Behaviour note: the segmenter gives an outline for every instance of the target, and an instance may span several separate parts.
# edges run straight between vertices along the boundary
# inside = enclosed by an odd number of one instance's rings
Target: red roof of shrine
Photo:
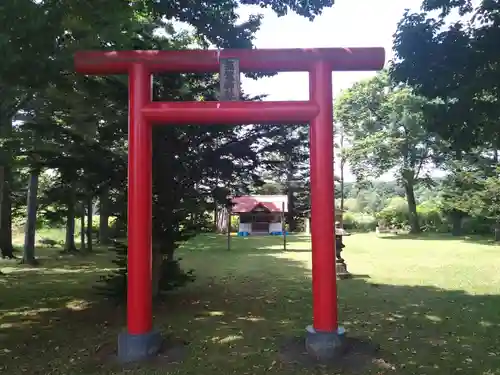
[[[263,207],[271,212],[287,212],[287,195],[255,195],[253,196],[246,196],[234,197],[232,200],[233,205],[232,212],[235,213],[246,213],[254,211],[258,207]],[[284,211],[282,209],[284,203]]]

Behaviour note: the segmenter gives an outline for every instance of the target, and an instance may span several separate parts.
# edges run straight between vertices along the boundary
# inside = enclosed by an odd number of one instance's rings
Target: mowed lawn
[[[302,334],[306,325],[311,324],[311,258],[309,237],[290,235],[286,253],[279,237],[232,238],[232,250],[227,252],[225,236],[203,235],[192,240],[179,251],[184,267],[196,269],[197,281],[175,293],[155,308],[155,324],[168,336],[188,342],[185,359],[179,364],[146,364],[141,367],[122,369],[107,361],[108,348],[115,346],[116,334],[124,327],[124,309],[101,301],[91,287],[113,267],[108,253],[82,257],[59,257],[53,249],[40,249],[39,254],[48,257],[38,269],[22,268],[9,261],[0,261],[0,323],[0,374],[187,374],[206,375],[237,374],[335,374],[326,368],[308,369],[286,366],[279,361],[277,349],[283,338]],[[463,240],[440,236],[414,238],[402,236],[378,237],[373,234],[356,234],[346,239],[344,256],[355,279],[339,281],[339,306],[341,323],[350,335],[373,340],[388,354],[390,366],[373,365],[368,373],[405,375],[446,374],[492,375],[500,372],[500,246],[483,241]]]

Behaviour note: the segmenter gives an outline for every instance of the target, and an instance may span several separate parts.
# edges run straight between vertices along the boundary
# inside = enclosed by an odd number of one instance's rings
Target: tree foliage
[[[408,83],[420,94],[431,100],[425,111],[428,121],[427,126],[430,131],[436,132],[451,143],[454,149],[467,150],[483,144],[486,138],[492,147],[500,148],[499,131],[496,125],[500,114],[496,101],[500,92],[498,62],[500,57],[496,42],[499,36],[499,20],[500,4],[495,1],[481,1],[475,8],[470,0],[427,0],[422,3],[423,12],[413,13],[407,11],[398,26],[394,41],[396,59],[391,72],[396,81]],[[462,16],[459,20],[450,23],[448,16],[454,11]],[[438,16],[432,17],[429,13],[439,11]]]
[[[248,19],[240,19],[236,12],[242,4],[253,4],[272,9],[280,16],[292,11],[312,20],[326,6],[332,5],[332,0],[319,0],[305,3],[298,1],[226,1],[190,2],[141,0],[128,2],[118,0],[91,2],[10,0],[0,3],[0,53],[6,58],[0,69],[0,246],[3,256],[12,256],[12,224],[17,214],[24,216],[30,171],[41,172],[37,200],[32,189],[29,212],[31,216],[46,223],[66,226],[65,251],[91,251],[97,229],[93,228],[92,217],[98,207],[100,216],[99,241],[109,244],[109,237],[122,238],[126,232],[127,140],[127,116],[128,94],[126,77],[85,77],[74,72],[73,53],[85,49],[159,49],[163,50],[216,47],[223,48],[251,48],[254,35],[260,26],[261,16],[253,13]],[[201,127],[193,124],[181,127],[159,127],[154,130],[153,171],[153,226],[155,294],[159,294],[162,284],[168,288],[180,285],[170,278],[175,273],[180,284],[192,280],[191,274],[170,271],[178,265],[173,253],[180,243],[199,232],[211,229],[210,213],[218,203],[227,204],[228,195],[247,193],[261,180],[256,166],[263,161],[258,152],[258,139],[275,137],[274,145],[281,144],[276,129],[254,126],[239,127],[215,125]],[[154,100],[176,101],[204,99],[216,100],[219,78],[213,74],[159,74],[154,77]],[[125,285],[126,271],[123,244],[114,241],[122,271],[107,281],[115,286]],[[298,146],[291,140],[271,152],[278,160]],[[288,166],[263,164],[263,169],[283,174]],[[76,220],[79,216],[81,223],[81,249],[76,248]],[[24,252],[30,260],[34,257],[34,244],[30,241]],[[193,26],[188,30],[176,26],[179,21]],[[116,217],[113,228],[109,228],[109,217]],[[260,100],[243,95],[245,100]],[[12,125],[12,118],[20,120]]]

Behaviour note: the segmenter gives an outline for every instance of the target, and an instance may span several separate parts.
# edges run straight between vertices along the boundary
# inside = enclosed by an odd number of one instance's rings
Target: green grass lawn
[[[111,264],[107,255],[57,258],[57,252],[43,248],[38,253],[50,256],[38,269],[23,268],[9,261],[0,261],[0,268],[5,274],[0,279],[0,373],[14,374],[192,374],[200,375],[241,374],[335,374],[327,369],[304,369],[284,367],[278,360],[276,350],[282,338],[302,333],[311,320],[310,242],[307,236],[289,236],[288,251],[283,251],[281,237],[232,238],[232,251],[227,251],[224,236],[204,235],[194,239],[179,251],[184,267],[196,269],[197,281],[174,294],[155,309],[155,323],[164,333],[190,342],[183,363],[161,367],[153,365],[124,370],[98,360],[102,346],[115,345],[116,335],[124,326],[124,309],[100,302],[91,287],[98,278],[110,271]],[[437,236],[414,238],[399,236],[377,238],[374,234],[356,234],[346,239],[346,250],[343,254],[351,272],[360,277],[339,282],[339,299],[340,319],[349,335],[370,338],[390,354],[395,370],[381,369],[374,365],[371,374],[458,374],[487,375],[500,374],[500,246],[471,240],[466,241]]]

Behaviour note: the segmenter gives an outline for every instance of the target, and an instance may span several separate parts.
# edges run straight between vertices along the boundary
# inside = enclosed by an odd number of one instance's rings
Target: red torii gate
[[[312,238],[313,310],[313,326],[307,328],[306,341],[307,350],[316,357],[331,357],[340,345],[343,330],[338,328],[334,240],[333,122],[332,71],[369,71],[382,69],[385,59],[384,48],[321,48],[309,49],[182,50],[178,51],[82,51],[75,54],[75,65],[77,72],[96,75],[129,74],[128,229],[128,269],[127,332],[120,334],[118,341],[118,358],[123,361],[134,361],[157,354],[162,340],[152,326],[152,271],[151,267],[152,229],[152,125],[225,124],[310,123],[311,234]],[[219,72],[221,59],[238,59],[241,72],[309,72],[309,101],[267,102],[222,101],[218,102],[152,102],[151,74],[159,72],[198,73]]]

